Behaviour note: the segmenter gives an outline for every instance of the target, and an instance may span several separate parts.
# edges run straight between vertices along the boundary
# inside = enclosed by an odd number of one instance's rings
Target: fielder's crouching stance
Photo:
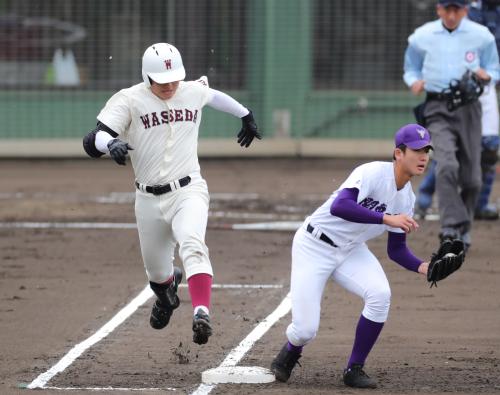
[[[238,135],[238,143],[247,148],[254,138],[261,138],[251,112],[228,95],[210,88],[205,77],[195,81],[183,81],[186,75],[179,51],[172,44],[158,43],[147,48],[142,59],[142,74],[144,82],[122,90],[111,97],[97,117],[97,127],[83,138],[83,147],[90,157],[99,157],[107,153],[120,165],[125,165],[128,153],[134,170],[136,191],[135,210],[142,255],[148,279],[157,298],[151,312],[150,323],[153,328],[162,329],[168,324],[173,311],[179,306],[177,288],[182,279],[182,269],[173,266],[175,246],[179,243],[179,255],[185,270],[194,313],[192,328],[194,343],[205,344],[212,333],[209,314],[213,273],[205,240],[209,202],[207,184],[201,175],[197,154],[198,131],[201,120],[202,108],[206,105],[242,119],[242,128]]]
[[[412,177],[423,173],[429,160],[429,151],[432,147],[429,132],[419,125],[410,124],[403,127],[396,133],[393,163],[378,161],[364,164],[356,168],[332,196],[308,218],[295,234],[292,249],[291,293],[292,303],[292,322],[288,327],[286,333],[288,340],[271,364],[271,369],[279,381],[287,381],[302,352],[302,347],[314,338],[319,327],[321,298],[327,281],[330,277],[347,290],[363,298],[365,304],[357,326],[352,353],[343,375],[344,382],[347,386],[362,388],[376,388],[376,382],[363,371],[365,360],[377,339],[388,316],[391,292],[387,278],[378,260],[369,250],[365,242],[389,230],[387,250],[389,257],[406,269],[426,275],[431,285],[447,276],[459,268],[463,261],[463,243],[458,240],[448,242],[427,262],[415,257],[406,245],[406,234],[419,228],[417,222],[412,218],[415,198],[410,181]]]

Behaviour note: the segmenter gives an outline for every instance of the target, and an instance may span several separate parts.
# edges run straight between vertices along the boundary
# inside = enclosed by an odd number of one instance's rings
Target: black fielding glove
[[[107,145],[109,149],[110,156],[117,164],[122,165],[126,165],[126,158],[129,150],[133,150],[133,148],[127,143],[117,138],[109,141]]]
[[[451,274],[459,269],[463,263],[465,258],[464,251],[464,244],[462,240],[456,239],[454,240],[446,240],[442,242],[437,252],[432,255],[427,274],[427,279],[431,284],[431,288],[437,286],[437,282],[443,280]]]
[[[258,132],[258,128],[254,119],[252,112],[250,111],[247,115],[241,118],[242,122],[242,127],[240,131],[237,136],[238,138],[237,142],[243,147],[249,147],[252,142],[254,138],[261,139],[262,135]]]

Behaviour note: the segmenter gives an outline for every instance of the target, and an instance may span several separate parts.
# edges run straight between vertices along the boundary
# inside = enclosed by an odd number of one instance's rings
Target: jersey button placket
[[[173,145],[174,131],[173,122],[170,122],[170,118],[169,109],[168,105],[164,102],[167,113],[169,117],[169,122],[165,126],[165,132],[167,136],[166,141],[166,146],[164,147],[164,151],[162,167],[161,173],[162,179],[169,172],[170,164],[172,160],[172,155],[169,153]]]

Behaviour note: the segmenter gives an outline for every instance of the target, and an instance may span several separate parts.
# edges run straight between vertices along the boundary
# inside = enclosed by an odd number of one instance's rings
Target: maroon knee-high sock
[[[193,308],[200,306],[205,306],[208,310],[210,306],[211,296],[212,276],[208,274],[204,273],[200,273],[192,276],[188,279],[188,287],[191,298]]]

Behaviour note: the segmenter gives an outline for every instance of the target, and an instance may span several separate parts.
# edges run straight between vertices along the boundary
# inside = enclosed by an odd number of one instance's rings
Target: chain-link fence
[[[435,18],[435,1],[353,0],[343,2],[334,0],[12,0],[0,0],[0,116],[2,120],[0,139],[27,138],[80,137],[94,126],[96,115],[109,96],[117,90],[141,82],[141,58],[146,47],[155,42],[169,42],[179,47],[190,80],[206,74],[211,86],[231,94],[253,110],[267,136],[354,138],[387,138],[400,124],[412,121],[411,109],[418,99],[412,97],[402,82],[403,55],[408,35],[419,25]],[[230,116],[206,110],[200,137],[233,137],[235,123]]]

